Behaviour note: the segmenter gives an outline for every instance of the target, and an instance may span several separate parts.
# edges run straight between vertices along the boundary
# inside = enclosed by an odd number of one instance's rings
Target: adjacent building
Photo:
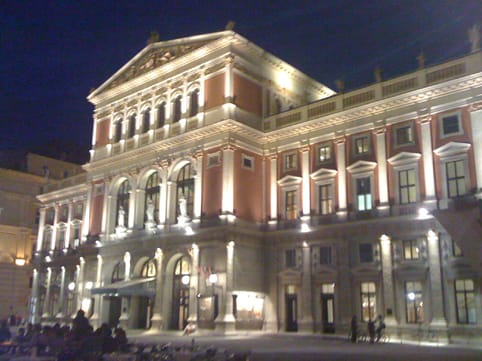
[[[167,41],[153,41],[87,97],[95,107],[90,161],[84,165],[86,180],[39,196],[42,205],[37,246],[34,261],[31,317],[34,322],[67,322],[79,307],[86,310],[94,326],[104,322],[129,328],[153,328],[180,331],[188,325],[225,332],[245,330],[321,332],[346,334],[353,314],[363,323],[383,314],[389,332],[402,338],[435,337],[439,340],[474,340],[482,334],[480,199],[482,195],[482,52],[475,46],[469,55],[438,65],[420,68],[395,79],[383,80],[378,72],[375,83],[354,91],[336,93],[231,30]]]

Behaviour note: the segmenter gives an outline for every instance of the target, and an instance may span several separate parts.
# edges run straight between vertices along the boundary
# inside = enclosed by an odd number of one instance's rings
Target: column
[[[110,216],[113,205],[113,201],[110,188],[111,185],[109,180],[104,183],[103,198],[103,207],[102,216],[101,231],[103,235],[104,233],[106,240],[111,229],[111,223],[112,221]],[[93,186],[96,187],[96,185]],[[115,219],[114,222],[115,225]],[[95,192],[94,195],[95,197]]]
[[[278,206],[277,181],[277,157],[278,156],[274,155],[270,157],[270,220],[277,220],[278,215],[278,211],[277,204]]]
[[[68,217],[66,230],[65,237],[65,241],[64,248],[68,248],[70,244],[71,238],[71,232],[73,213],[73,201],[70,201],[68,205]]]
[[[228,55],[225,59],[225,103],[232,103],[233,101],[234,90],[233,71],[234,56],[230,55]]]
[[[482,192],[482,162],[480,161],[482,158],[482,141],[479,140],[482,139],[482,102],[473,105],[469,108],[471,119],[472,135],[472,139],[477,140],[472,143],[474,155],[475,163],[476,189],[477,193],[479,193],[479,200]]]
[[[65,267],[61,265],[61,279],[59,296],[58,307],[58,311],[56,315],[56,318],[60,319],[60,321],[61,321],[66,313],[65,310]]]
[[[235,319],[233,313],[233,305],[232,294],[234,283],[234,247],[235,245],[233,241],[229,241],[226,247],[226,284],[224,296],[224,309],[222,309],[223,303],[219,299],[219,307],[220,311],[218,316],[215,321],[215,327],[216,331],[220,331],[229,332],[234,331],[235,327]]]
[[[134,225],[137,228],[141,228],[144,226],[145,208],[146,207],[145,200],[145,189],[137,188],[135,192],[135,201],[134,199],[135,204]]]
[[[162,273],[163,251],[158,247],[155,253],[155,258],[157,262],[156,283],[156,289],[155,300],[154,304],[153,315],[151,319],[153,329],[163,329],[162,304],[163,275]]]
[[[39,252],[42,250],[42,245],[44,233],[45,222],[46,212],[46,208],[42,207],[39,211],[40,213],[39,222],[39,226],[37,240],[36,251]]]
[[[199,249],[197,245],[193,244],[191,249],[192,265],[192,270],[190,278],[189,303],[190,307],[189,306],[189,311],[188,322],[193,324],[197,324],[197,297],[199,286]]]
[[[394,283],[392,275],[392,254],[391,239],[386,235],[384,234],[379,238],[381,247],[382,276],[383,284],[382,283],[383,291],[383,297],[382,306],[383,304],[382,312],[385,318],[385,322],[387,326],[397,326],[397,321],[394,314],[395,310],[394,291]]]
[[[174,221],[176,216],[175,212],[175,208],[173,206],[173,204],[175,200],[175,196],[172,191],[173,185],[172,181],[168,180],[166,184],[167,184],[166,197],[166,205],[165,210],[166,224],[168,223],[175,223],[175,221],[173,222],[173,219]],[[174,199],[172,199],[173,197],[174,196]]]
[[[87,192],[87,195],[84,203],[83,206],[82,228],[80,238],[81,242],[85,241],[86,237],[89,233],[90,229],[90,215],[92,203],[92,190],[93,186],[90,182]]]
[[[54,216],[54,220],[52,230],[52,236],[51,241],[50,250],[54,250],[56,245],[57,235],[58,226],[59,212],[60,207],[57,203],[54,208],[55,209]]]
[[[119,320],[121,327],[126,328],[128,328],[129,312],[130,314],[129,305],[129,299],[126,295],[121,298],[121,314]],[[123,259],[125,265],[125,269],[124,280],[129,280],[130,278],[131,256],[129,252],[125,252]]]
[[[309,145],[301,148],[302,155],[301,163],[302,179],[302,208],[303,216],[310,216],[310,180],[309,173],[310,169],[309,158]]]
[[[34,267],[33,271],[32,282],[32,294],[30,302],[30,316],[29,314],[30,319],[30,323],[35,324],[40,322],[39,297],[39,282],[38,278],[39,276],[39,272]]]
[[[386,131],[385,126],[381,128],[377,129],[376,134],[377,145],[376,150],[376,156],[378,168],[378,174],[379,196],[379,202],[378,211],[382,214],[388,214],[389,210],[388,182],[387,173],[386,141]]]
[[[193,177],[195,178],[194,185],[195,190],[194,191],[194,219],[200,219],[202,211],[202,191],[203,169],[203,153],[200,151],[195,154],[196,164],[196,175]]]
[[[94,297],[94,311],[90,319],[90,321],[94,327],[99,327],[101,324],[100,320],[100,316],[102,308],[102,299],[103,299],[102,295],[95,294]],[[102,277],[103,259],[101,255],[97,255],[97,265],[95,287],[96,288],[102,287]]]
[[[431,296],[431,301],[430,303],[432,320],[430,326],[432,327],[447,328],[447,323],[444,312],[444,300],[443,296],[442,273],[440,258],[440,253],[439,236],[435,231],[429,230],[427,234],[427,241],[429,268],[430,286],[426,292],[430,292]]]
[[[419,119],[419,122],[421,127],[422,147],[423,165],[423,169],[425,184],[425,198],[424,202],[427,205],[432,205],[431,209],[436,206],[435,191],[435,180],[433,162],[433,156],[431,136],[430,121],[431,117],[427,116]]]
[[[222,194],[222,214],[233,214],[234,208],[234,146],[228,144],[223,147],[223,166],[222,175],[223,179]]]
[[[305,242],[303,242],[302,253],[302,264],[303,270],[301,282],[301,318],[298,324],[300,332],[314,332],[314,327],[312,309],[312,288],[311,265],[311,251],[309,245]]]
[[[47,273],[46,292],[43,307],[42,313],[42,318],[46,318],[51,316],[49,310],[51,302],[50,298],[51,290],[51,279],[52,271],[50,267],[47,268]]]
[[[204,68],[201,72],[199,82],[200,83],[198,99],[199,99],[199,103],[198,122],[198,127],[202,127],[204,123],[204,119],[205,113],[204,114],[205,93],[205,72]]]
[[[78,271],[77,284],[77,310],[82,308],[82,302],[84,295],[84,276],[85,264],[85,260],[82,256],[79,259]]]
[[[337,215],[341,218],[346,218],[347,212],[347,208],[346,175],[346,159],[345,140],[344,136],[339,136],[336,141],[336,150],[337,148],[336,158],[338,177],[338,210]]]
[[[165,226],[167,215],[168,181],[167,174],[168,176],[168,164],[167,160],[162,160],[159,165],[161,168],[160,174],[161,182],[159,185],[160,189],[159,202],[159,227]]]
[[[135,199],[136,193],[132,187],[129,193],[129,202],[128,219],[127,228],[129,229],[133,229],[135,224],[135,223],[136,204]]]

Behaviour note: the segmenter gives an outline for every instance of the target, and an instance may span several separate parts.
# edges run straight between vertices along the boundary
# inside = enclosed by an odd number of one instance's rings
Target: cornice
[[[84,183],[78,185],[72,186],[58,190],[49,192],[44,194],[38,195],[37,198],[40,202],[45,203],[57,202],[64,199],[78,197],[86,193],[90,184]]]

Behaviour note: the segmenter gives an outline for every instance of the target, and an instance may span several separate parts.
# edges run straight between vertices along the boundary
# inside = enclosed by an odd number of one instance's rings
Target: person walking
[[[384,323],[382,315],[378,315],[377,319],[376,336],[376,342],[379,342],[380,338],[381,339],[383,332],[383,331],[386,327],[385,323]]]
[[[355,315],[354,314],[351,320],[351,341],[352,343],[356,343],[357,339],[357,333],[358,329],[357,316]]]
[[[368,321],[367,328],[368,326],[368,332],[371,345],[372,344],[374,343],[375,337],[375,321],[370,318]]]

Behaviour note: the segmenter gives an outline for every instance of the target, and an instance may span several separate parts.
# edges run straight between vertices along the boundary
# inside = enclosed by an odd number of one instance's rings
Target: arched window
[[[122,134],[122,119],[119,119],[114,125],[114,131],[113,138],[113,142],[116,143],[120,141]]]
[[[157,121],[157,128],[160,128],[164,126],[165,122],[166,105],[165,102],[163,102],[158,106]]]
[[[190,95],[190,101],[189,116],[192,116],[196,115],[199,111],[199,91],[200,90],[196,89],[192,91]]]
[[[130,186],[128,180],[124,180],[122,184],[120,185],[117,196],[116,220],[116,226],[125,226],[127,223],[129,208],[129,200]]]
[[[149,177],[146,184],[145,193],[144,217],[144,221],[149,221],[148,212],[148,207],[153,207],[153,221],[157,222],[158,218],[159,208],[159,195],[160,189],[158,172],[153,172]]]
[[[174,273],[176,276],[189,275],[191,274],[191,266],[188,258],[184,256],[177,261],[174,269]]]
[[[111,283],[113,283],[124,280],[125,278],[125,263],[121,261],[119,261],[114,267],[112,274],[111,281]]]
[[[146,109],[144,113],[143,114],[142,129],[142,133],[146,133],[149,130],[150,126],[150,109]]]
[[[176,216],[181,216],[179,215],[187,216],[192,218],[193,214],[194,187],[194,173],[191,164],[186,164],[179,172],[177,179],[176,190]],[[184,197],[185,203],[185,210],[186,214],[182,214],[179,204]]]
[[[178,122],[181,118],[181,99],[182,99],[181,95],[178,95],[173,102],[173,122]]]
[[[134,113],[129,119],[128,136],[129,139],[135,135],[136,127],[136,116]]]
[[[143,278],[155,277],[157,273],[157,262],[156,260],[151,258],[144,263],[142,267],[140,276]]]

